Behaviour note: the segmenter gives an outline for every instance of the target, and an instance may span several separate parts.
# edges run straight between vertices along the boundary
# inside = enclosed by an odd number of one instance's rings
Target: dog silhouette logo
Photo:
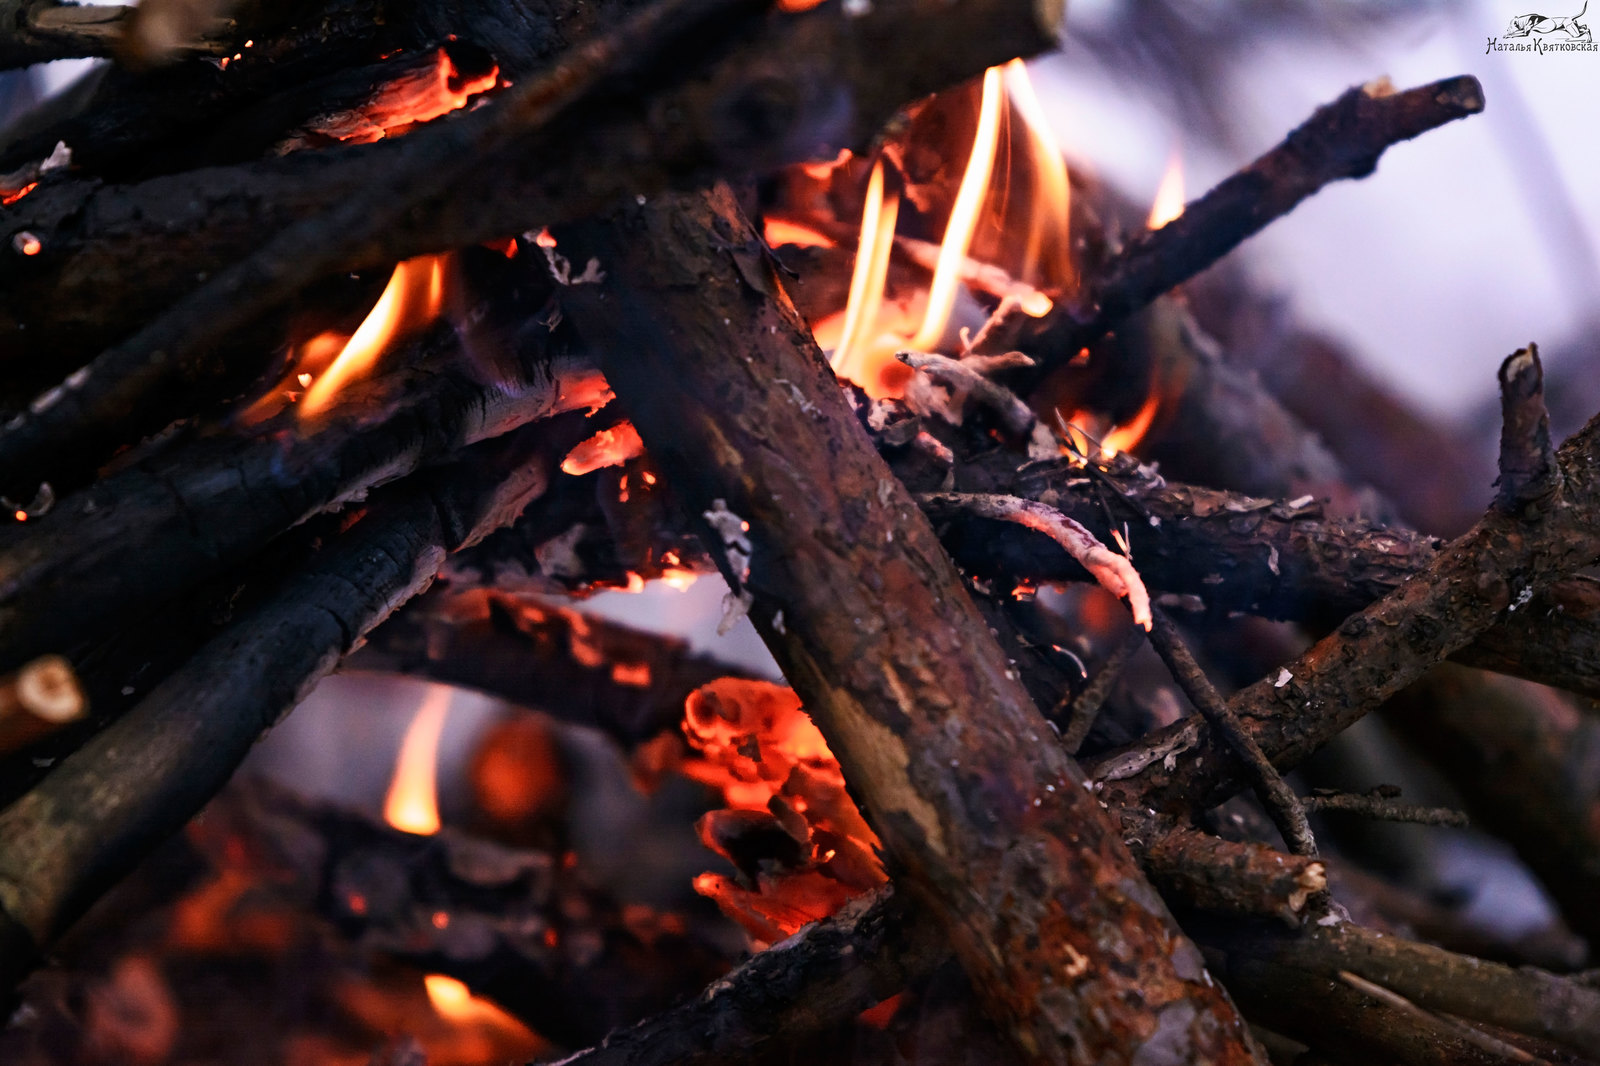
[[[1589,27],[1578,20],[1586,13],[1587,0],[1585,0],[1582,9],[1574,16],[1556,17],[1533,13],[1516,16],[1512,19],[1508,28],[1502,36],[1507,39],[1529,37],[1536,34],[1542,36],[1557,33],[1564,33],[1567,39],[1592,39]]]

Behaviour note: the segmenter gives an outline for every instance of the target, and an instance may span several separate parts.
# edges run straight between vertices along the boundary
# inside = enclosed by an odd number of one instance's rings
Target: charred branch
[[[225,791],[205,812],[210,831],[234,834],[273,891],[327,919],[359,947],[454,977],[495,1001],[541,1035],[570,1047],[596,1040],[611,1028],[670,1005],[720,974],[727,961],[691,932],[628,926],[618,902],[589,887],[555,855],[509,848],[447,829],[426,837],[394,830],[357,813],[310,801],[256,778]]]
[[[13,666],[41,653],[76,653],[83,644],[244,561],[285,530],[399,476],[452,459],[461,448],[563,410],[604,398],[593,371],[567,364],[531,365],[500,381],[484,381],[448,365],[459,352],[452,343],[440,357],[346,389],[344,403],[307,424],[294,408],[252,432],[213,436],[174,446],[63,499],[50,513],[0,530],[0,663]],[[581,416],[574,414],[558,427],[557,437],[576,443],[586,433]]]
[[[1598,419],[1567,441],[1557,455],[1562,484],[1537,516],[1512,516],[1494,507],[1470,533],[1453,542],[1422,571],[1393,593],[1345,621],[1339,629],[1282,670],[1238,693],[1229,703],[1277,766],[1290,767],[1451,653],[1477,638],[1507,611],[1525,606],[1538,590],[1594,562],[1600,551],[1594,532],[1600,496],[1593,474],[1600,424]],[[1137,780],[1118,783],[1117,794],[1161,806],[1209,805],[1237,788],[1237,766],[1222,739],[1180,724],[1135,747],[1146,754],[1198,741],[1175,759],[1172,773],[1156,758],[1132,771]],[[1110,758],[1118,767],[1131,767],[1140,757],[1126,751]]]
[[[1061,732],[1061,742],[1064,750],[1075,756],[1092,729],[1101,708],[1133,658],[1144,644],[1145,631],[1134,627],[1102,665],[1087,686],[1073,698],[1064,709],[1064,722]]]
[[[951,938],[988,1009],[1031,1058],[1043,1061],[1130,1061],[1172,1010],[1187,1054],[1250,1062],[1243,1028],[1220,991],[1173,957],[1196,961],[1121,844],[1120,833],[1092,797],[1015,679],[914,502],[876,455],[806,329],[786,300],[749,224],[724,193],[633,209],[575,239],[608,267],[608,283],[569,301],[582,333],[615,356],[604,367],[652,455],[680,493],[708,515],[710,548],[832,748],[908,889],[927,903]]]
[[[253,743],[392,610],[429,586],[446,553],[474,541],[513,518],[546,484],[538,426],[478,447],[469,458],[397,489],[252,612],[236,621],[130,711],[56,766],[42,783],[0,813],[0,920],[8,951],[0,961],[0,976],[7,990],[34,965],[36,958],[92,901],[158,842],[184,824],[227,780]]]
[[[1152,881],[1174,905],[1210,912],[1246,916],[1275,916],[1290,926],[1299,926],[1307,916],[1307,904],[1327,888],[1326,867],[1312,856],[1291,856],[1259,844],[1232,842],[1167,820],[1124,810],[1120,814],[1127,837]]]
[[[863,143],[906,101],[1050,44],[1060,9],[1016,0],[968,0],[954,7],[917,0],[880,4],[856,18],[832,3],[799,16],[748,14],[697,47],[728,46],[723,60],[702,68],[681,59],[671,66],[677,77],[652,94],[603,93],[576,106],[598,80],[610,85],[674,44],[673,33],[700,15],[749,10],[744,0],[670,0],[635,17],[633,28],[588,41],[547,73],[506,91],[495,106],[391,142],[321,151],[272,163],[207,170],[128,187],[75,183],[39,189],[10,208],[4,229],[36,234],[41,254],[2,263],[11,320],[28,324],[30,344],[50,348],[43,308],[95,307],[94,322],[72,322],[65,353],[115,341],[189,290],[198,275],[212,279],[137,334],[103,353],[57,400],[0,435],[0,462],[15,498],[52,476],[52,442],[93,440],[97,415],[136,407],[158,385],[186,380],[209,341],[281,302],[319,276],[439,251],[592,214],[625,197],[706,181],[719,173],[761,171],[842,145]],[[115,293],[85,284],[88,277],[119,279]],[[564,105],[573,112],[532,137]]]
[[[574,611],[490,592],[422,596],[375,630],[361,649],[346,659],[341,669],[405,674],[478,690],[566,721],[598,728],[628,749],[681,723],[688,693],[717,678],[746,675],[744,670],[692,652],[683,640],[649,633]]]
[[[1482,87],[1474,77],[1461,75],[1398,93],[1386,80],[1351,89],[1316,112],[1280,144],[1188,206],[1180,218],[1132,240],[1091,283],[1088,313],[1081,321],[1069,311],[1056,314],[1031,348],[1061,362],[1156,298],[1212,264],[1247,239],[1332,181],[1369,176],[1388,147],[1484,109]]]
[[[797,934],[757,955],[710,986],[697,999],[610,1035],[599,1045],[563,1060],[564,1066],[706,1066],[749,1061],[763,1049],[846,1022],[874,1004],[902,990],[909,981],[929,973],[947,957],[948,946],[935,923],[894,891],[886,890],[854,900],[829,919],[806,926]]]
[[[1251,960],[1336,981],[1340,972],[1349,972],[1399,994],[1419,1006],[1561,1045],[1581,1054],[1593,1054],[1600,1045],[1600,993],[1576,981],[1531,967],[1512,967],[1457,954],[1397,937],[1382,935],[1345,921],[1289,933],[1263,925],[1196,930],[1206,949],[1227,955],[1224,981],[1235,975],[1235,961]],[[1359,1028],[1381,1032],[1382,1027],[1363,1024]]]
[[[1304,806],[1236,715],[1207,678],[1169,617],[1157,609],[1150,633],[1151,643],[1166,664],[1174,680],[1213,730],[1220,735],[1245,768],[1248,780],[1292,852],[1301,856],[1316,856],[1317,848]]]
[[[1560,487],[1560,475],[1550,438],[1549,419],[1543,396],[1543,373],[1536,346],[1531,345],[1507,359],[1499,370],[1502,416],[1502,430],[1500,446],[1498,506],[1507,513],[1516,514],[1557,492]]]

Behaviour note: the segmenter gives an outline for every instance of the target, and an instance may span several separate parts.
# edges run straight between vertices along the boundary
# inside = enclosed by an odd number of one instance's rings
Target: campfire
[[[1176,149],[1154,198],[1129,196],[1073,154],[1026,62],[1058,45],[1059,7],[1011,0],[668,0],[541,7],[340,0],[275,10],[217,0],[145,0],[135,8],[18,5],[0,49],[5,66],[109,56],[98,81],[18,118],[0,150],[0,503],[0,966],[6,1063],[472,1066],[494,1063],[1578,1063],[1599,1061],[1600,774],[1600,608],[1600,422],[1553,442],[1538,347],[1501,354],[1499,463],[1379,387],[1349,352],[1289,322],[1227,256],[1330,182],[1368,178],[1389,149],[1486,108],[1471,75],[1401,89],[1382,78],[1348,89],[1216,187],[1194,196]],[[1520,936],[1449,898],[1427,874],[1443,840],[1538,882],[1551,911]],[[697,602],[716,615],[675,633],[642,624],[644,604]],[[709,632],[754,627],[768,659],[706,651]]]

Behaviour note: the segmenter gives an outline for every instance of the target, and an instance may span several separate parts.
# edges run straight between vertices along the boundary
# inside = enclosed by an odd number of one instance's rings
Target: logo
[[[1489,37],[1486,52],[1505,51],[1524,51],[1544,54],[1555,52],[1583,51],[1590,52],[1599,51],[1587,24],[1581,21],[1587,10],[1587,0],[1584,0],[1583,6],[1576,14],[1569,16],[1549,16],[1537,13],[1529,13],[1513,17],[1506,31],[1499,37]]]

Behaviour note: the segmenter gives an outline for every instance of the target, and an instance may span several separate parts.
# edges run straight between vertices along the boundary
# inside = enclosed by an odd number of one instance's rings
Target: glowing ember
[[[16,234],[12,240],[12,245],[15,251],[25,256],[36,256],[42,249],[42,243],[36,235],[30,232],[23,231]]]
[[[998,140],[1002,81],[1000,68],[990,68],[984,75],[981,111],[972,149],[941,244],[939,260],[929,292],[928,305],[922,325],[907,346],[917,350],[934,350],[945,332],[956,297],[962,263],[966,257],[988,189]]]
[[[26,184],[12,191],[0,192],[0,205],[10,205],[20,200],[39,186],[37,180]]]
[[[1159,229],[1182,215],[1185,207],[1185,186],[1181,154],[1175,147],[1157,191],[1147,222],[1147,228],[1151,230]]]
[[[322,117],[307,125],[302,131],[279,146],[280,152],[310,147],[330,140],[348,143],[369,143],[404,132],[411,126],[438,118],[465,106],[471,98],[494,89],[498,80],[498,69],[491,65],[485,73],[469,74],[460,70],[443,47],[435,51],[432,62],[384,84],[368,102],[359,108]]]
[[[636,430],[631,423],[624,422],[614,427],[603,430],[574,447],[562,462],[561,469],[567,474],[576,476],[586,474],[601,468],[623,464],[643,453],[643,444]]]
[[[397,265],[388,284],[374,307],[328,368],[307,391],[300,408],[301,418],[311,418],[325,411],[346,385],[368,373],[391,342],[400,336],[430,324],[437,318],[443,302],[446,256],[430,255],[404,261]]]
[[[698,826],[702,841],[741,867],[739,839],[753,833],[760,838],[793,840],[794,854],[787,864],[763,863],[742,881],[707,872],[694,880],[696,890],[712,899],[758,941],[770,942],[788,935],[807,922],[830,914],[848,899],[883,882],[885,875],[876,855],[878,841],[847,794],[839,765],[791,690],[772,683],[727,678],[696,689],[687,700],[684,730],[689,743],[702,757],[682,764],[683,773],[720,789],[729,809],[708,814]]]
[[[684,591],[691,587],[699,577],[698,573],[690,570],[675,568],[668,568],[662,572],[660,579],[662,583],[677,591]]]
[[[1006,92],[1028,131],[1038,193],[1029,213],[1029,230],[1021,271],[1022,279],[1031,283],[1071,288],[1075,280],[1070,243],[1070,183],[1064,157],[1050,129],[1048,120],[1029,79],[1026,67],[1019,58],[1007,64],[1004,71]],[[1043,309],[1036,312],[1027,302],[1022,305],[1024,312],[1037,317],[1049,311],[1047,300]]]
[[[403,740],[384,810],[385,820],[396,829],[421,835],[434,835],[440,828],[436,790],[436,768],[438,748],[452,698],[452,689],[443,685],[430,685],[426,694]]]

